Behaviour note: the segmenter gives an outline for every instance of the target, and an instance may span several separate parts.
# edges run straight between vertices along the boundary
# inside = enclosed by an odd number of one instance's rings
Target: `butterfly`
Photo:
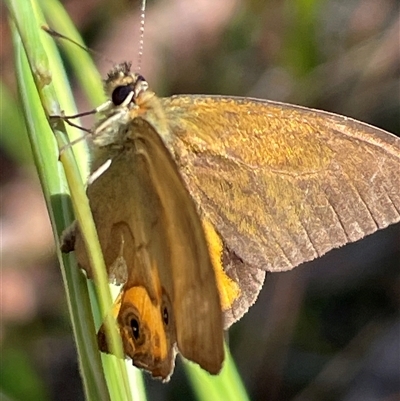
[[[243,316],[255,301],[261,289],[267,272],[285,271],[323,255],[330,250],[361,238],[400,220],[400,140],[392,134],[353,119],[325,112],[272,101],[235,97],[186,95],[158,98],[141,75],[132,73],[130,63],[121,63],[110,71],[104,85],[109,100],[100,108],[102,117],[93,129],[91,175],[88,182],[87,192],[110,279],[123,286],[114,306],[113,312],[126,356],[132,359],[133,364],[148,371],[155,377],[168,380],[173,371],[177,352],[214,375],[219,372],[224,361],[223,331]],[[79,225],[75,223],[64,237],[64,251],[74,250],[79,264],[89,276],[93,276]],[[109,352],[104,328],[98,334],[100,350]]]

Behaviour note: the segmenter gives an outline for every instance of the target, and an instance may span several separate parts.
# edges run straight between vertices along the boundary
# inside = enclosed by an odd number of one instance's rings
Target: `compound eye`
[[[124,86],[119,86],[114,89],[112,93],[112,100],[113,104],[117,106],[122,104],[131,93],[133,89],[131,85],[126,85]]]

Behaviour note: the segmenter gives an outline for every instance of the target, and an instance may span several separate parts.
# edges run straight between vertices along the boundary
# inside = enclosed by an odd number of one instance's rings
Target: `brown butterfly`
[[[332,249],[357,240],[400,220],[400,140],[390,133],[343,116],[287,104],[257,99],[195,95],[160,98],[150,91],[144,78],[130,71],[130,64],[122,63],[109,73],[105,86],[109,101],[100,107],[103,117],[93,130],[93,159],[87,192],[97,229],[109,276],[123,286],[114,311],[125,354],[132,359],[134,365],[150,371],[153,376],[167,380],[173,372],[176,350],[214,375],[220,371],[224,359],[223,330],[242,317],[257,298],[267,272],[290,270],[302,263],[321,256]],[[74,249],[79,263],[91,277],[91,269],[79,228],[75,225],[69,236],[69,250]],[[98,340],[102,351],[108,352],[107,340],[101,327]]]

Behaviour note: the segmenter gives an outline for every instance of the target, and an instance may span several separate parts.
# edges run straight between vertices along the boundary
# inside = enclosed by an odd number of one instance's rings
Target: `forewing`
[[[173,306],[167,319],[176,326],[170,330],[171,346],[176,339],[179,350],[184,357],[198,363],[211,373],[216,373],[221,369],[223,358],[223,326],[219,297],[201,223],[194,204],[167,149],[152,126],[138,117],[123,128],[126,132],[120,133],[125,142],[119,153],[113,158],[110,166],[89,185],[88,194],[109,276],[119,282],[126,282],[125,287],[144,286],[155,304],[159,303],[163,292],[167,292]],[[92,275],[80,231],[77,230],[75,249],[79,263]]]
[[[400,220],[400,140],[393,135],[355,120],[327,113],[279,103],[236,98],[181,97],[163,99],[168,119],[175,135],[171,146],[185,181],[198,207],[207,219],[213,223],[228,249],[246,264],[268,271],[290,270],[301,263],[322,255],[332,249],[354,241]]]
[[[114,154],[109,165],[96,179],[92,178],[87,191],[108,274],[111,279],[115,279],[117,283],[124,283],[118,308],[115,313],[126,356],[131,358],[134,365],[150,371],[153,376],[167,380],[173,371],[175,360],[175,345],[176,341],[174,315],[169,300],[165,298],[165,293],[171,288],[172,276],[162,273],[169,268],[170,256],[167,231],[164,224],[161,204],[147,171],[146,161],[137,152],[133,144],[128,142],[118,152]],[[91,278],[92,273],[81,233],[78,226],[75,241],[75,251],[78,262],[88,273]],[[102,327],[98,334],[100,349],[108,352],[108,347]],[[138,323],[137,333],[141,335],[136,339],[130,323],[133,316]],[[166,312],[169,318],[167,324],[162,317]],[[133,290],[137,296],[130,296]],[[128,125],[127,130],[133,128]]]
[[[178,348],[184,357],[196,362],[211,373],[217,373],[221,369],[223,358],[223,325],[219,297],[215,280],[215,276],[208,251],[203,229],[193,201],[190,196],[171,156],[157,133],[150,124],[138,117],[132,123],[131,131],[137,154],[142,157],[146,168],[142,173],[147,174],[160,203],[160,218],[163,222],[162,227],[166,234],[165,243],[159,245],[168,249],[170,259],[158,267],[162,283],[171,283],[169,290],[172,296]]]

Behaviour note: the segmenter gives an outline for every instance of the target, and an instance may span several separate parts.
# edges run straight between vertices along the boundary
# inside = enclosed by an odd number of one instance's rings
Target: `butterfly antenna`
[[[144,44],[144,34],[145,18],[146,0],[142,0],[141,6],[140,23],[140,39],[139,44],[138,59],[137,72],[139,72],[141,68]]]
[[[83,45],[72,39],[67,36],[64,35],[45,25],[44,24],[41,28],[47,33],[51,36],[57,39],[61,39],[69,42],[73,44],[90,54],[95,55],[99,57],[108,63],[115,64],[113,61],[105,57],[100,53]]]

